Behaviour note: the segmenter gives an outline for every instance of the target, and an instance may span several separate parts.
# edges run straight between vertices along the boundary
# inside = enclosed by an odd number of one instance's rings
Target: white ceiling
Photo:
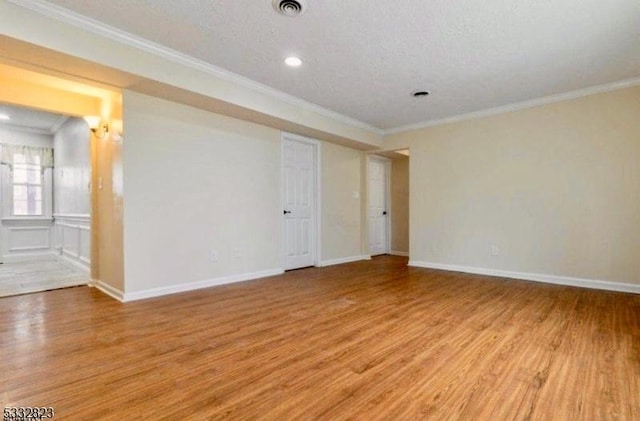
[[[16,130],[26,131],[50,135],[54,134],[67,119],[69,117],[57,114],[4,104],[0,104],[0,114],[5,114],[12,118],[8,121],[0,120],[0,127],[5,127]]]
[[[282,17],[273,11],[270,0],[116,0],[106,3],[102,0],[49,0],[54,4],[207,62],[211,64],[382,129],[387,129],[437,120],[638,77],[640,73],[640,1],[636,0],[405,0],[401,1],[363,0],[308,0],[308,11],[297,18]],[[295,69],[284,66],[283,59],[293,53],[305,61],[302,67]],[[413,99],[409,94],[416,89],[428,89],[432,95],[423,99]]]

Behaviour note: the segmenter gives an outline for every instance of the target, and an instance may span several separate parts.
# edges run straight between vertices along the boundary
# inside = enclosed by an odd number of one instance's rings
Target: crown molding
[[[50,130],[13,124],[5,122],[3,122],[0,126],[6,129],[19,132],[35,134],[40,135],[52,136]]]
[[[5,0],[18,6],[35,12],[61,22],[143,51],[173,62],[217,77],[292,105],[361,129],[365,129],[380,135],[384,133],[382,129],[307,101],[221,68],[199,59],[103,23],[99,21],[42,0]]]
[[[57,122],[51,127],[49,131],[51,135],[55,135],[62,126],[70,117],[63,115],[61,115]]]
[[[312,103],[216,66],[204,61],[135,35],[43,0],[5,0],[11,3],[61,22],[157,56],[167,60],[208,74],[286,103],[318,114],[325,117],[384,136],[436,126],[496,115],[578,98],[625,88],[640,85],[640,77],[615,82],[505,105],[438,119],[427,120],[422,122],[386,129],[382,129]]]
[[[640,77],[638,77],[573,91],[543,97],[535,99],[510,104],[440,119],[431,120],[384,130],[383,134],[384,136],[431,127],[485,117],[546,105],[559,102],[622,89],[640,85]]]

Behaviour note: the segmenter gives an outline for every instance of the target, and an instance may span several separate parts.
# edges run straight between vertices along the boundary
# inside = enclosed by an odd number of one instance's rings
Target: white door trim
[[[367,171],[366,175],[367,179],[366,186],[368,190],[369,186],[369,162],[372,160],[376,160],[385,164],[385,207],[387,214],[385,220],[385,231],[386,235],[385,242],[385,254],[390,254],[391,250],[391,221],[392,215],[391,192],[391,159],[383,156],[372,154],[368,155]],[[366,223],[369,224],[369,207],[366,203],[367,213]],[[369,195],[369,191],[367,191],[367,202]],[[370,241],[367,237],[367,243]],[[368,225],[367,227],[367,233],[368,231]]]
[[[280,169],[281,171],[280,208],[284,202],[284,174],[282,160],[284,156],[284,141],[286,140],[304,143],[313,146],[314,154],[314,180],[313,184],[314,188],[314,204],[313,209],[314,225],[313,223],[315,241],[313,241],[313,265],[317,267],[321,266],[322,259],[321,246],[321,211],[322,197],[321,193],[322,189],[321,180],[321,142],[318,140],[287,132],[281,132],[281,160]],[[286,238],[284,232],[284,224],[282,216],[282,208],[279,213],[281,228],[281,255],[282,267],[286,269],[286,253],[285,244]]]
[[[390,254],[392,249],[391,247],[392,233],[392,217],[393,213],[391,195],[391,188],[392,166],[392,160],[388,158],[384,158],[386,161],[386,173],[385,186],[386,206],[387,210],[386,231],[387,232],[386,239],[386,243],[385,247],[386,254]]]

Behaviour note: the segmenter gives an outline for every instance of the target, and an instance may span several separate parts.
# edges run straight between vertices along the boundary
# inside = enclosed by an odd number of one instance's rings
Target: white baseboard
[[[81,271],[88,274],[90,273],[90,267],[76,260],[72,259],[68,257],[63,254],[64,255],[56,255],[56,258],[58,262],[62,264]]]
[[[407,252],[397,251],[393,251],[393,250],[389,252],[389,254],[394,256],[409,257],[409,253]]]
[[[335,265],[354,262],[358,261],[367,260],[371,260],[371,256],[365,255],[360,255],[358,256],[352,256],[344,258],[334,259],[330,260],[322,261],[320,265],[322,267]]]
[[[2,256],[2,263],[18,263],[36,261],[44,261],[55,260],[57,255],[52,251],[45,251],[47,252],[31,253],[9,254]]]
[[[256,272],[234,275],[193,282],[174,285],[133,292],[124,293],[123,301],[127,302],[162,296],[183,292],[191,291],[216,286],[233,283],[252,280],[272,276],[279,275],[284,273],[284,269],[273,269]]]
[[[494,269],[473,267],[435,263],[420,261],[409,261],[408,266],[450,271],[517,279],[553,284],[563,285],[603,290],[633,293],[640,294],[640,285],[612,282],[606,281],[571,277],[552,275],[521,272],[506,271]]]
[[[121,302],[125,301],[124,297],[126,295],[121,291],[101,281],[97,280],[92,280],[89,286],[94,287],[101,291],[107,295]]]

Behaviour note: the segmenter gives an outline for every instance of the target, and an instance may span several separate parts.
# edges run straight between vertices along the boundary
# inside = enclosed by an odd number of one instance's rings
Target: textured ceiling
[[[0,120],[0,126],[8,127],[19,130],[24,130],[37,132],[45,134],[52,134],[66,121],[67,117],[57,114],[20,107],[13,106],[4,104],[0,104],[0,114],[6,114],[12,119],[8,121]]]
[[[435,120],[623,80],[640,76],[640,0],[457,0],[413,0],[393,1],[371,0],[310,0],[307,12],[296,18],[282,17],[273,11],[270,0],[111,0],[51,0],[49,2],[200,59],[222,68],[340,113],[384,129]],[[304,59],[304,65],[296,69],[286,67],[282,60],[292,53]],[[416,89],[428,89],[432,95],[423,99],[412,99],[409,94]]]

